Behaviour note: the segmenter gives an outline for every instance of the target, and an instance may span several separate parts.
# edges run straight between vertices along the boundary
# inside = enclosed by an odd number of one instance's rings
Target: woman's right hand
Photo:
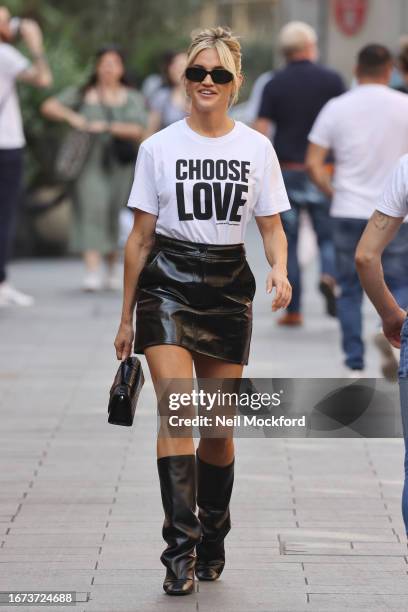
[[[132,352],[132,350],[134,335],[133,324],[131,323],[121,322],[119,328],[114,344],[116,350],[117,360],[123,360],[130,356]]]
[[[383,330],[386,337],[392,346],[399,349],[401,348],[401,333],[402,327],[407,317],[407,312],[403,309],[397,306],[394,311],[387,317],[382,319],[383,326]]]

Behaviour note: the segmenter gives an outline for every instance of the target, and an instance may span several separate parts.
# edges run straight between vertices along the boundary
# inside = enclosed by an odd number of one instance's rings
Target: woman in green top
[[[58,121],[64,121],[74,128],[90,132],[93,136],[91,149],[75,186],[75,202],[71,241],[71,251],[83,253],[86,273],[83,283],[83,289],[94,291],[102,288],[103,282],[100,274],[102,259],[106,260],[108,272],[105,287],[113,289],[121,287],[115,274],[115,266],[118,255],[118,230],[120,209],[127,200],[132,182],[135,159],[125,162],[113,142],[123,142],[128,150],[129,142],[140,143],[144,136],[147,118],[144,98],[139,92],[129,86],[126,77],[123,57],[118,48],[112,46],[101,49],[97,54],[95,72],[84,87],[70,87],[44,102],[41,110],[47,118]]]

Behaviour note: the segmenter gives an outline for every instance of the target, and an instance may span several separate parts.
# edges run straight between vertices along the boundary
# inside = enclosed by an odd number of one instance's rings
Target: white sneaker
[[[7,282],[6,281],[0,284],[0,307],[5,306],[17,305],[18,306],[26,307],[30,306],[34,304],[34,298],[24,293],[19,291]]]
[[[98,291],[102,289],[102,281],[99,274],[95,272],[90,272],[83,278],[82,289],[85,291],[94,292]]]
[[[381,354],[381,367],[382,373],[385,379],[395,382],[398,378],[399,358],[399,350],[392,346],[385,336],[383,332],[380,332],[374,336],[374,342]]]

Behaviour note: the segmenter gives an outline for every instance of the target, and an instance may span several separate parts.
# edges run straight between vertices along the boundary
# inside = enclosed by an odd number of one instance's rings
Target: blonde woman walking
[[[194,37],[189,48],[184,79],[187,94],[191,101],[191,114],[145,140],[139,150],[133,186],[128,204],[134,211],[134,227],[126,244],[123,311],[115,346],[118,359],[125,359],[133,350],[145,354],[159,402],[161,380],[166,379],[193,379],[193,365],[198,378],[241,378],[244,365],[248,363],[252,326],[252,302],[255,291],[255,280],[247,261],[244,240],[247,223],[255,215],[270,268],[266,281],[266,291],[276,290],[273,309],[286,308],[292,296],[286,268],[287,244],[278,213],[290,208],[278,162],[270,141],[263,135],[228,116],[228,108],[236,101],[242,81],[240,44],[227,28],[205,29]],[[192,437],[167,437],[158,435],[157,461],[165,518],[162,535],[168,544],[160,558],[167,570],[163,588],[168,595],[184,595],[194,591],[194,573],[200,580],[215,581],[223,570],[225,562],[224,539],[231,527],[229,506],[234,478],[234,446],[232,437],[201,437],[196,455]],[[136,303],[136,335],[133,326],[133,314]]]

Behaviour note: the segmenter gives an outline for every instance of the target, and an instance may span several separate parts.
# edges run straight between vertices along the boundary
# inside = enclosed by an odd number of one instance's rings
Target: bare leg
[[[105,261],[108,268],[109,273],[113,273],[116,263],[117,265],[118,258],[118,254],[117,250],[109,253],[108,252],[105,256]]]
[[[196,372],[198,378],[241,378],[244,365],[232,363],[200,354],[194,352],[194,364]],[[221,466],[229,465],[233,461],[234,455],[234,444],[232,436],[227,438],[200,438],[198,449],[199,456],[204,461],[211,464]]]
[[[88,250],[83,253],[84,262],[88,272],[94,272],[98,271],[101,263],[101,259],[102,259],[101,255],[98,251],[92,250]]]
[[[154,387],[159,401],[160,385],[160,379],[193,379],[193,360],[190,352],[182,347],[174,345],[158,345],[145,348],[145,354],[148,364]],[[192,437],[169,437],[159,436],[157,440],[157,457],[159,458],[172,455],[191,454],[195,453],[194,443]]]

